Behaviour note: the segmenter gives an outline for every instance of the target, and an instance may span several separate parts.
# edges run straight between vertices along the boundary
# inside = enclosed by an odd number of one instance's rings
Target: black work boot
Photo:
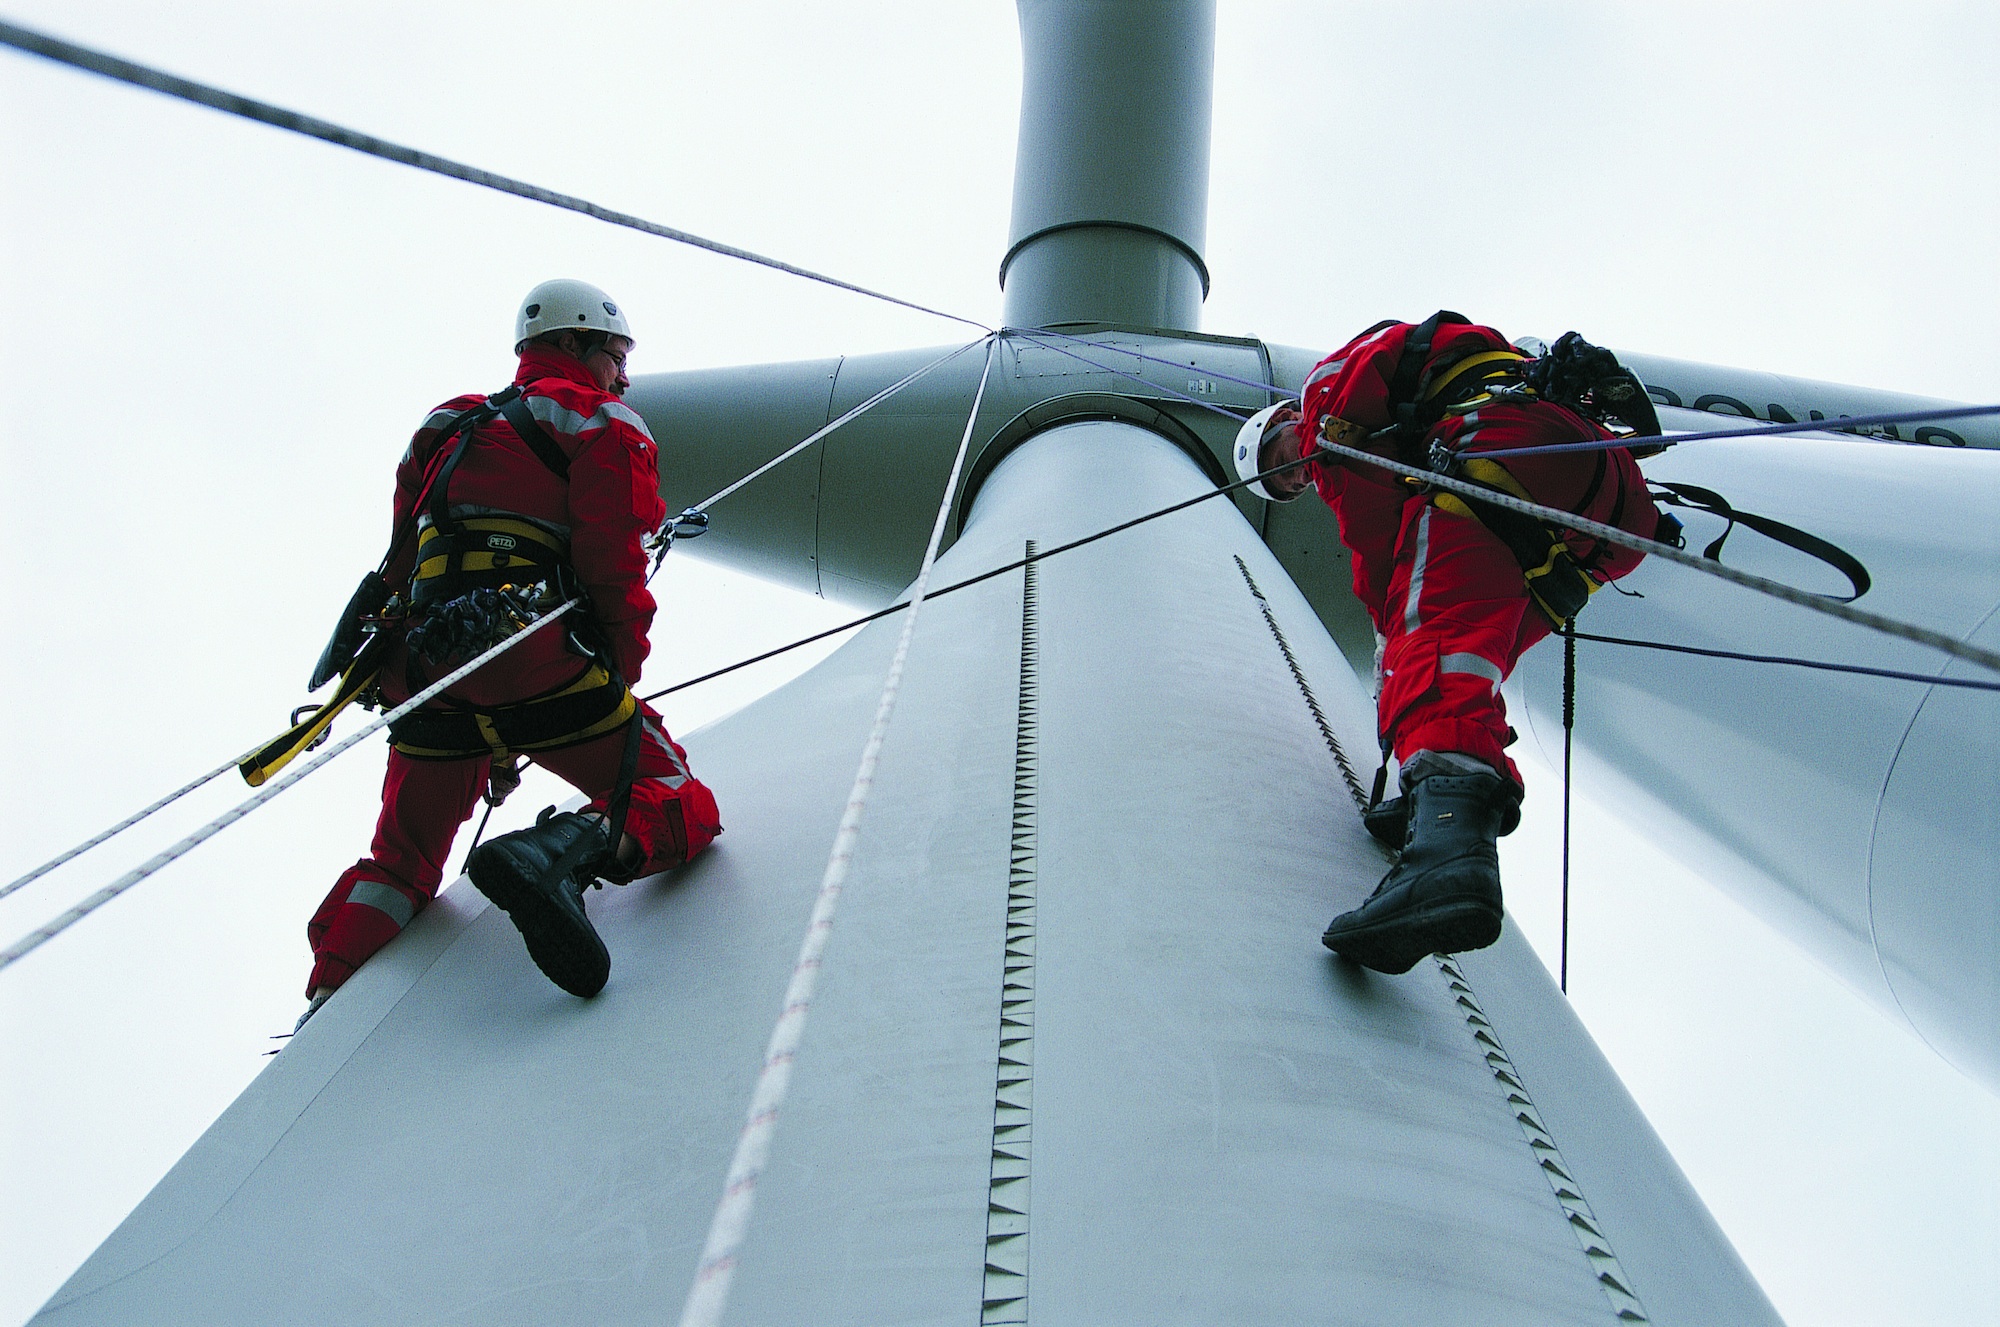
[[[598,993],[609,979],[609,952],[586,915],[581,894],[610,856],[609,832],[599,817],[557,812],[551,807],[542,812],[535,826],[496,837],[470,853],[466,868],[474,886],[511,916],[537,966],[562,990],[585,999]]]
[[[1420,752],[1402,772],[1403,802],[1408,809],[1408,826],[1401,857],[1362,906],[1334,919],[1321,938],[1328,948],[1360,965],[1386,973],[1405,973],[1427,954],[1461,952],[1485,947],[1498,940],[1502,922],[1502,897],[1495,840],[1519,825],[1520,787],[1479,761],[1453,753]]]

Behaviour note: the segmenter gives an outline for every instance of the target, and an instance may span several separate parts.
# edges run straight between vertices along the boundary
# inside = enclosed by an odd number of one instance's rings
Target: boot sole
[[[504,854],[485,855],[482,851],[473,854],[466,868],[475,888],[508,914],[522,936],[532,961],[557,987],[574,996],[587,999],[599,993],[608,981],[610,962],[608,951],[587,920],[579,927],[575,918],[538,888],[535,881],[525,881]]]
[[[1465,899],[1431,905],[1414,914],[1405,914],[1381,922],[1338,931],[1331,925],[1321,938],[1324,945],[1338,955],[1372,970],[1393,975],[1405,974],[1427,955],[1459,953],[1485,948],[1498,941],[1503,926],[1500,914],[1484,901]]]

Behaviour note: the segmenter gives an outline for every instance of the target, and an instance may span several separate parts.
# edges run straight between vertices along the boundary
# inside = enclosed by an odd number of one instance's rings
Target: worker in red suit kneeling
[[[536,825],[481,844],[466,863],[473,885],[512,916],[535,963],[561,988],[582,998],[596,994],[609,978],[609,953],[584,912],[583,891],[601,878],[620,883],[683,864],[705,848],[721,830],[717,805],[651,708],[634,697],[656,604],[647,587],[647,541],[665,522],[654,442],[642,418],[621,402],[631,332],[619,308],[594,285],[564,280],[541,283],[525,298],[516,322],[517,371],[513,386],[491,397],[464,395],[439,406],[417,431],[397,470],[394,543],[381,576],[396,591],[380,621],[394,634],[378,675],[381,701],[398,704],[561,602],[581,594],[586,602],[393,725],[381,811],[370,854],[343,873],[307,927],[315,960],[308,983],[309,1014],[435,897],[455,834],[489,788],[504,793],[522,752],[590,797],[582,812],[545,811]]]
[[[1338,517],[1342,540],[1351,551],[1354,589],[1374,622],[1378,641],[1378,734],[1384,756],[1399,762],[1401,797],[1384,802],[1379,778],[1367,827],[1402,855],[1362,906],[1335,918],[1322,937],[1328,948],[1371,969],[1401,974],[1427,954],[1479,949],[1499,939],[1503,914],[1496,839],[1517,827],[1523,791],[1520,773],[1504,750],[1512,738],[1499,688],[1526,649],[1571,619],[1597,588],[1634,570],[1643,554],[1439,489],[1330,449],[1332,443],[1446,474],[1653,538],[1678,543],[1678,524],[1655,508],[1629,447],[1504,459],[1508,449],[1659,433],[1658,421],[1642,387],[1611,355],[1571,334],[1538,358],[1516,349],[1499,332],[1443,311],[1423,324],[1380,323],[1317,365],[1305,381],[1302,401],[1270,407],[1248,420],[1235,446],[1238,470],[1246,479],[1303,459],[1306,463],[1251,486],[1263,497],[1286,502],[1313,486]]]

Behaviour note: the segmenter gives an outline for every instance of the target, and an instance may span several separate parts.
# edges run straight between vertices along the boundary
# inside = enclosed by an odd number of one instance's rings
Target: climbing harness
[[[1553,626],[1572,620],[1604,583],[1592,574],[1598,562],[1595,555],[1578,556],[1570,547],[1561,526],[1474,498],[1439,492],[1431,499],[1438,508],[1479,522],[1507,548],[1521,569],[1530,600]],[[1530,495],[1505,467],[1497,463],[1435,447],[1431,467],[1440,473],[1455,475],[1484,489],[1531,501]],[[1655,530],[1656,540],[1680,545],[1680,522],[1664,515]],[[1600,488],[1608,467],[1601,452],[1597,472],[1579,505],[1587,506]],[[1622,490],[1613,511],[1613,525],[1625,504]]]
[[[590,741],[627,723],[636,711],[637,701],[628,688],[604,664],[592,662],[574,681],[545,695],[512,704],[484,707],[458,705],[445,698],[448,708],[432,707],[409,713],[390,726],[391,743],[397,751],[415,760],[448,761],[489,756],[505,760],[510,754],[552,750]]]
[[[680,1319],[680,1327],[720,1327],[740,1249],[753,1211],[758,1181],[766,1161],[812,1001],[839,898],[849,873],[860,823],[895,706],[917,622],[970,445],[994,359],[994,340],[987,338],[985,362],[950,473],[947,478],[896,647],[820,885],[809,922],[747,1111],[746,1118]]]
[[[385,575],[418,523],[427,499],[455,469],[476,428],[498,417],[507,404],[517,404],[522,388],[517,384],[452,417],[434,442],[433,460],[409,517],[397,525],[388,550],[375,571],[365,574],[345,608],[309,679],[308,691],[316,691],[334,677],[348,672],[369,637],[378,634],[383,616],[397,592]],[[551,446],[537,425],[532,436]],[[535,451],[548,464],[539,447]]]
[[[329,702],[296,711],[290,729],[237,762],[246,783],[255,788],[324,739],[334,718],[354,701],[374,708],[381,668],[397,636],[390,628],[407,625],[410,689],[418,687],[414,669],[419,659],[435,664],[481,652],[527,626],[552,604],[581,598],[582,590],[569,566],[566,537],[543,522],[512,514],[453,508],[449,500],[449,483],[480,427],[502,417],[551,473],[566,481],[569,461],[524,404],[524,385],[516,383],[455,414],[434,438],[422,488],[394,532],[378,568],[363,577],[312,673],[311,690],[339,674],[342,682]],[[413,534],[417,537],[416,563],[407,592],[389,581],[387,575]],[[591,652],[579,632],[570,634],[580,653]]]

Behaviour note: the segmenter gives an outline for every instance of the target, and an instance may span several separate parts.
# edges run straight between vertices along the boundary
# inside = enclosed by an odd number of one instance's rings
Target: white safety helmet
[[[1241,427],[1234,443],[1235,467],[1240,479],[1250,480],[1260,473],[1260,454],[1275,417],[1282,411],[1291,411],[1296,415],[1300,402],[1287,400],[1267,407],[1250,416]],[[1296,498],[1303,490],[1281,497],[1268,490],[1262,481],[1247,484],[1246,491],[1269,501],[1282,502]]]
[[[632,340],[632,334],[620,307],[600,288],[579,280],[557,279],[540,283],[527,293],[517,314],[515,334],[515,346],[540,335],[557,330],[602,331]]]

